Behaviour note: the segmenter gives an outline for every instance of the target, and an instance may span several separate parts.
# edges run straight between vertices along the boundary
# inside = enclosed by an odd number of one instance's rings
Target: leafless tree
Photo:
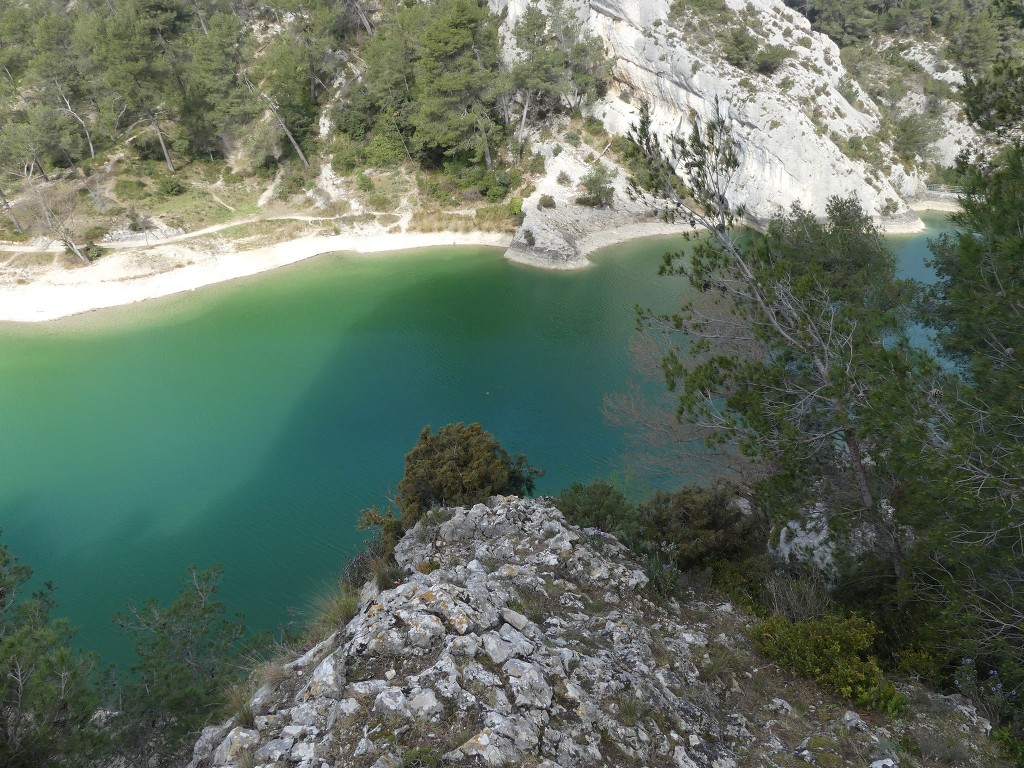
[[[76,217],[81,203],[78,186],[64,182],[54,182],[44,185],[29,179],[26,186],[30,202],[30,213],[31,217],[30,230],[41,236],[59,241],[84,264],[91,263],[76,241],[79,234]]]

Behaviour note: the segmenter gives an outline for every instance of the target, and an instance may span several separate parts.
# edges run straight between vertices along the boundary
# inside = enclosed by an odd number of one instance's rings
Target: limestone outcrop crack
[[[367,583],[354,619],[266,680],[239,716],[202,732],[189,767],[398,768],[402,766],[663,766],[667,768],[736,768],[741,765],[790,765],[793,754],[823,755],[831,743],[823,734],[836,734],[836,744],[852,743],[878,765],[895,765],[894,733],[812,693],[796,707],[779,696],[783,684],[754,659],[744,632],[748,619],[727,604],[653,602],[644,571],[613,535],[569,525],[550,499],[495,498],[471,508],[443,509],[426,514],[398,545],[394,554],[407,576],[388,590]],[[934,727],[953,727],[961,740],[981,739],[986,724],[964,703],[915,691],[915,706],[940,710]],[[932,725],[920,713],[913,727]]]

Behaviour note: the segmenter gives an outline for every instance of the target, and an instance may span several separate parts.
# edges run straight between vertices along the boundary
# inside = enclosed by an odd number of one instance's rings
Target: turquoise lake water
[[[522,452],[546,471],[537,492],[555,494],[567,484],[619,471],[626,445],[623,432],[606,424],[599,412],[604,394],[622,391],[633,375],[628,347],[637,303],[669,309],[685,286],[655,275],[662,253],[682,241],[662,237],[619,246],[598,255],[594,268],[566,274],[506,263],[497,249],[433,249],[378,257],[330,255],[267,274],[178,296],[37,326],[0,326],[0,527],[11,550],[57,587],[58,611],[78,626],[81,645],[101,651],[107,660],[125,661],[128,649],[109,620],[126,602],[173,595],[188,564],[224,566],[223,597],[256,629],[271,629],[304,616],[312,596],[331,582],[362,540],[354,525],[361,507],[383,503],[401,476],[404,456],[424,425],[479,421],[512,452]],[[926,254],[925,236],[892,238],[902,262],[913,275]]]

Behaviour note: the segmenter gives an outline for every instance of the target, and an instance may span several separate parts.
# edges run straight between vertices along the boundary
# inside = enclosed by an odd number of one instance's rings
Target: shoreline
[[[220,240],[193,245],[182,239],[141,248],[118,248],[93,264],[76,268],[54,267],[25,282],[0,285],[0,322],[39,323],[173,295],[258,274],[328,253],[339,252],[364,255],[448,246],[509,247],[511,234],[480,232],[389,233],[381,231],[330,235],[306,235],[245,250],[236,249],[239,244]]]
[[[514,247],[512,234],[488,232],[388,232],[380,227],[334,235],[308,234],[243,250],[245,240],[209,239],[210,233],[202,230],[144,246],[121,244],[93,264],[75,268],[51,266],[27,277],[8,277],[0,286],[0,323],[41,323],[178,294],[258,274],[329,253],[377,254],[449,246],[473,246],[505,248],[504,257],[511,262],[552,270],[577,270],[591,266],[590,254],[626,242],[652,237],[678,235],[694,231],[688,224],[656,221],[638,221],[589,232],[576,243],[576,258],[555,259]],[[912,210],[950,212],[960,210],[955,201],[923,200],[911,203]],[[903,227],[894,222],[880,228],[886,235],[921,231],[922,225]],[[53,246],[35,252],[53,253]],[[11,250],[26,252],[24,247]]]
[[[181,235],[150,245],[117,247],[91,265],[74,268],[50,267],[29,278],[0,283],[0,323],[41,323],[182,293],[262,273],[328,253],[378,254],[448,246],[502,247],[508,260],[546,269],[580,269],[591,265],[586,255],[634,239],[683,233],[688,226],[658,222],[640,222],[592,232],[579,243],[579,258],[563,265],[540,257],[530,258],[510,248],[514,237],[511,233],[478,232],[386,232],[379,228],[336,235],[305,235],[249,249],[239,249],[245,241],[207,240]],[[35,251],[52,253],[52,248]]]
[[[537,251],[518,248],[514,245],[506,251],[505,258],[511,262],[544,269],[559,271],[574,271],[588,268],[594,264],[588,257],[600,251],[623,243],[657,237],[678,236],[698,231],[686,223],[666,223],[662,221],[640,221],[606,228],[589,233],[576,243],[576,257],[571,259],[550,258]]]
[[[949,200],[926,199],[909,202],[909,207],[916,212],[929,211],[951,213],[959,212],[961,208],[957,200],[953,199]]]

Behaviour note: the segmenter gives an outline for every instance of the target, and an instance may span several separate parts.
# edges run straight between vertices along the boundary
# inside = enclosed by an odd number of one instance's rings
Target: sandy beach
[[[0,287],[0,321],[41,322],[197,289],[209,285],[260,273],[330,252],[345,252],[367,254],[440,246],[469,245],[507,247],[512,239],[510,234],[478,232],[396,233],[364,231],[333,235],[311,235],[244,250],[228,240],[211,239],[190,241],[181,237],[169,238],[168,242],[137,247],[115,248],[91,265],[71,268],[57,266],[36,270],[23,277],[8,277]],[[0,252],[8,250],[0,243]]]
[[[7,274],[0,284],[0,321],[21,322],[42,322],[198,289],[204,286],[253,275],[330,252],[369,254],[443,246],[486,246],[509,248],[512,234],[487,232],[388,232],[376,226],[336,235],[309,235],[244,250],[244,241],[235,242],[215,236],[216,231],[226,227],[215,227],[184,235],[176,235],[159,241],[118,244],[92,265],[68,268],[56,264]],[[581,257],[570,268],[587,267],[586,255],[621,242],[644,237],[680,233],[685,227],[657,222],[642,222],[592,232],[579,244]],[[35,247],[0,243],[0,253],[58,253],[61,246]],[[531,265],[552,268],[552,262],[540,259],[528,261]]]
[[[444,246],[485,246],[509,248],[512,234],[487,232],[433,232],[386,231],[380,226],[371,226],[336,235],[311,234],[246,249],[244,240],[233,241],[215,236],[220,229],[256,221],[249,219],[160,240],[114,244],[110,251],[93,264],[68,268],[57,263],[5,270],[0,281],[0,322],[42,322],[193,290],[206,286],[249,276],[331,252],[369,254]],[[580,257],[560,264],[521,250],[510,249],[505,256],[514,261],[544,268],[580,269],[590,264],[586,256],[604,248],[639,238],[678,234],[691,228],[684,225],[652,221],[630,223],[590,232],[576,244]],[[60,254],[60,245],[34,246],[0,243],[0,253]],[[955,211],[959,209],[955,201],[924,200],[913,203],[913,210]],[[880,226],[887,233],[917,232],[924,228],[920,221]]]

